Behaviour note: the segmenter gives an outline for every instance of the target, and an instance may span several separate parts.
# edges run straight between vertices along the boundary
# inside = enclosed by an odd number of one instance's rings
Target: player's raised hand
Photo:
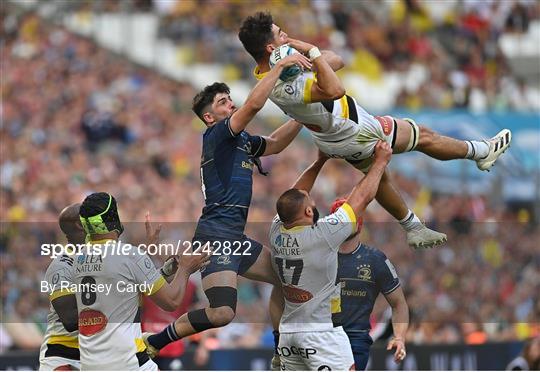
[[[298,53],[297,53],[290,55],[280,60],[276,65],[280,65],[284,68],[295,65],[299,65],[301,67],[305,70],[310,70],[312,66],[312,64],[308,58],[302,54]]]
[[[387,346],[387,350],[393,350],[391,349],[396,348],[394,355],[394,360],[396,363],[400,363],[406,357],[406,353],[405,346],[403,338],[399,337],[393,337],[389,342]]]
[[[286,41],[290,46],[297,50],[301,53],[306,54],[314,47],[314,45],[297,39],[295,39],[288,37]]]
[[[145,217],[146,239],[146,244],[148,245],[153,244],[157,244],[159,241],[159,236],[162,226],[160,223],[157,228],[157,229],[153,230],[150,221],[150,213],[151,212],[147,211]]]
[[[190,250],[186,250],[181,253],[178,259],[178,265],[190,274],[191,274],[205,266],[209,264],[210,256],[208,250],[203,249],[202,251],[200,250],[195,254],[190,247]]]
[[[389,163],[392,155],[392,150],[391,146],[387,143],[383,141],[379,140],[376,145],[375,148],[374,161],[377,162],[381,162],[385,164],[385,165]]]

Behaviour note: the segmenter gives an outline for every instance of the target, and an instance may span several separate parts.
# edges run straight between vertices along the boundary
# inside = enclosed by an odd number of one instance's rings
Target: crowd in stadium
[[[195,88],[137,67],[88,41],[55,26],[47,25],[34,15],[22,17],[19,29],[6,33],[1,89],[4,99],[0,135],[2,230],[0,237],[0,299],[4,321],[0,326],[1,349],[38,347],[41,342],[49,303],[46,295],[35,295],[50,258],[38,255],[40,243],[62,241],[56,223],[60,209],[94,191],[108,191],[117,198],[122,221],[143,222],[146,211],[151,211],[152,220],[167,223],[197,221],[203,203],[199,177],[200,143],[204,126],[190,110]],[[537,244],[540,232],[528,213],[492,204],[487,196],[435,195],[412,180],[395,175],[400,189],[422,217],[448,235],[448,245],[428,251],[412,251],[405,245],[402,231],[380,207],[373,205],[365,216],[364,240],[380,248],[391,258],[401,278],[412,315],[409,342],[424,343],[480,342],[522,339],[538,334],[540,266]],[[473,10],[457,14],[443,25],[436,26],[415,1],[405,2],[410,9],[393,9],[390,15],[393,22],[380,23],[381,14],[372,14],[369,1],[362,10],[348,12],[345,4],[327,3],[330,19],[296,6],[282,21],[294,34],[346,53],[352,68],[375,79],[387,69],[408,69],[411,64],[429,62],[432,84],[401,94],[399,103],[409,107],[464,107],[476,88],[483,92],[492,108],[532,109],[504,85],[521,86],[508,75],[508,67],[493,42],[502,28],[523,31],[529,18],[538,16],[538,5],[517,5],[494,17],[497,7]],[[223,2],[228,18],[221,19],[213,1],[197,5],[197,18],[191,2],[181,1],[164,22],[162,32],[180,42],[195,39],[205,43],[207,53],[196,53],[200,61],[214,60],[232,50],[222,43],[224,29],[236,38],[236,27],[247,10],[242,2]],[[270,176],[254,176],[254,196],[250,214],[251,228],[257,228],[264,242],[264,228],[275,214],[274,201],[316,156],[315,147],[302,134],[285,152],[262,161]],[[237,323],[217,332],[221,346],[255,346],[264,342],[266,317],[252,318],[265,310],[268,287],[244,280],[240,281]],[[319,179],[314,194],[321,210],[327,210],[334,197],[344,194],[360,176],[346,163],[332,160]],[[242,77],[253,64],[244,51],[233,49],[230,61],[241,68]],[[275,124],[258,117],[249,131],[269,134]],[[456,49],[450,54],[430,41],[429,34],[436,33]],[[189,234],[175,235],[171,225],[164,224],[162,236],[190,240]],[[345,40],[333,40],[334,30],[340,30]],[[180,27],[189,19],[192,36]],[[256,332],[247,332],[248,323],[255,323]],[[144,231],[142,224],[131,225],[132,230]],[[31,228],[33,234],[17,234]]]
[[[497,43],[502,32],[525,33],[531,21],[540,17],[540,5],[534,1],[440,1],[422,2],[417,0],[397,1],[353,1],[296,1],[293,7],[287,2],[265,1],[258,8],[267,9],[276,15],[275,22],[291,36],[337,52],[346,59],[345,71],[358,74],[375,84],[383,84],[383,79],[389,71],[398,73],[399,78],[406,81],[396,93],[395,105],[412,109],[429,108],[467,108],[478,111],[510,109],[528,111],[539,109],[537,95],[530,90],[522,79],[511,76],[510,67]],[[201,3],[194,1],[164,2],[161,33],[183,47],[190,63],[213,63],[217,61],[228,64],[231,78],[252,79],[253,62],[238,42],[237,35],[240,21],[254,11],[249,2],[235,1],[209,1]],[[354,92],[361,101],[366,92]]]

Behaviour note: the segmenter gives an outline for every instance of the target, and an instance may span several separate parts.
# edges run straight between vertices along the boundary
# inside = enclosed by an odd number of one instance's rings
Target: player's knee
[[[419,126],[419,138],[418,142],[417,149],[422,150],[420,149],[428,147],[432,146],[435,141],[436,134],[434,131],[427,127],[423,126]]]
[[[235,316],[235,311],[231,307],[227,306],[222,306],[217,308],[207,308],[208,317],[211,324],[215,327],[221,327],[231,323]]]
[[[210,307],[207,311],[210,320],[214,325],[219,327],[229,323],[234,320],[237,302],[237,292],[236,288],[228,286],[221,287],[213,287],[206,290],[205,293],[209,301]]]

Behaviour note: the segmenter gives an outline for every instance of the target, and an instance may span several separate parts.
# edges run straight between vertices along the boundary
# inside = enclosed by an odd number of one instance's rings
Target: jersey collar
[[[258,66],[256,66],[253,71],[253,74],[257,80],[261,80],[265,77],[268,72],[269,71],[261,73]]]

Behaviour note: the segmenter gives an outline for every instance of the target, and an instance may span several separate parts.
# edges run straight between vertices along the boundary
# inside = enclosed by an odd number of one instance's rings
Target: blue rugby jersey
[[[347,333],[370,330],[369,318],[379,293],[388,294],[392,292],[400,286],[399,279],[393,265],[383,252],[375,248],[360,244],[353,252],[346,254],[339,253],[338,260],[338,279],[341,284],[341,316],[344,328]]]
[[[208,128],[203,135],[203,145],[200,172],[203,193],[205,200],[205,204],[195,232],[195,237],[228,238],[237,239],[243,235],[252,195],[252,178],[254,162],[254,158],[260,157],[264,153],[266,146],[266,141],[260,136],[251,136],[245,131],[235,135],[230,126],[230,118],[227,118]]]

